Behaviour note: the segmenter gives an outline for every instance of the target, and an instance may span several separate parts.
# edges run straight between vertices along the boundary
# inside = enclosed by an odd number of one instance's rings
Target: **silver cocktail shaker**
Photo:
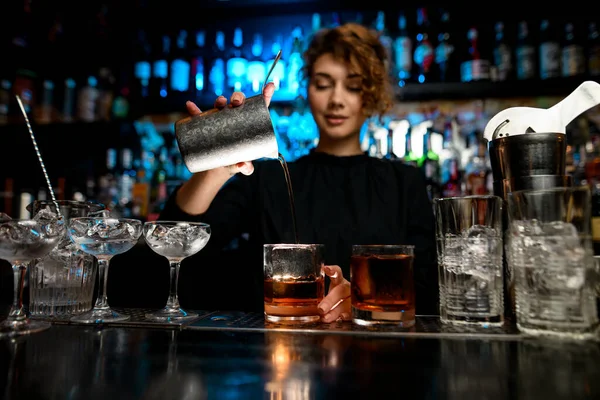
[[[213,109],[196,116],[185,118],[175,123],[175,134],[183,160],[189,171],[193,173],[231,165],[241,162],[256,160],[262,158],[278,158],[278,147],[268,108],[262,95],[257,95],[246,99],[241,106],[234,107],[228,106],[221,110]]]

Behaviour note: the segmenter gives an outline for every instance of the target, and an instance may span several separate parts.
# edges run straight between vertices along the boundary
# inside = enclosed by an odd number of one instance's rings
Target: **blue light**
[[[160,91],[160,96],[163,97],[163,98],[167,96],[167,90],[163,88]]]
[[[183,92],[187,91],[189,87],[190,69],[190,65],[186,60],[178,59],[173,61],[171,65],[171,88],[174,90]]]
[[[424,75],[422,74],[420,74],[418,78],[419,83],[424,83],[425,79]]]
[[[416,37],[417,41],[419,41],[423,40],[424,35],[422,33],[418,33]]]
[[[146,79],[150,77],[151,75],[151,67],[149,62],[145,61],[140,61],[135,64],[134,69],[134,74],[136,78],[141,79]]]
[[[158,60],[154,62],[153,69],[153,76],[157,78],[167,78],[168,72],[168,64],[166,60]]]

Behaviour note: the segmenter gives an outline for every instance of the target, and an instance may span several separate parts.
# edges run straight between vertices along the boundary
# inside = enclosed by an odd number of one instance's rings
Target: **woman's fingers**
[[[323,266],[324,273],[329,277],[330,281],[329,292],[321,302],[318,307],[322,317],[322,321],[328,323],[341,319],[342,320],[351,320],[350,282],[344,278],[341,268],[336,265]]]
[[[236,164],[236,168],[238,172],[240,172],[244,175],[250,175],[253,173],[254,169],[252,162],[241,162]]]
[[[196,115],[200,115],[202,112],[199,108],[195,103],[191,101],[187,101],[186,104],[186,108],[189,114],[193,116]]]
[[[244,103],[246,97],[245,97],[244,93],[240,92],[234,92],[231,97],[230,102],[233,107],[234,107],[238,106]]]
[[[224,96],[220,96],[215,100],[214,107],[214,108],[221,109],[223,109],[227,104],[227,100]]]
[[[275,86],[273,82],[268,82],[265,86],[263,90],[263,95],[267,107],[269,106],[275,91]]]
[[[335,265],[328,265],[323,267],[325,274],[330,278],[330,285],[329,290],[347,281],[343,276],[342,270],[339,266]]]

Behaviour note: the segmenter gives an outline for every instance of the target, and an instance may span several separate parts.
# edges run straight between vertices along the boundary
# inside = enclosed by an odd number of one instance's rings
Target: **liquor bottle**
[[[117,120],[126,118],[129,116],[130,106],[130,102],[131,90],[129,84],[128,78],[128,74],[122,73],[122,76],[116,84],[118,90],[112,104],[111,111],[112,118]]]
[[[63,122],[68,123],[73,122],[74,118],[75,101],[76,93],[75,95],[76,88],[76,84],[75,80],[71,77],[67,77],[64,81],[64,93],[63,97],[62,118]]]
[[[247,81],[251,89],[250,90],[255,94],[260,94],[261,86],[266,76],[266,68],[262,58],[263,54],[263,36],[259,33],[255,33],[253,39],[251,49],[252,58],[248,61],[247,77]]]
[[[133,97],[136,99],[141,98],[145,98],[149,96],[149,83],[151,78],[150,47],[145,32],[141,28],[138,32],[135,61],[134,68],[134,75],[137,80],[133,90]]]
[[[418,83],[423,83],[430,80],[431,67],[432,67],[434,60],[434,51],[431,42],[431,30],[426,8],[419,8],[417,11],[417,27],[416,44],[413,57],[416,68],[416,79]]]
[[[97,114],[96,109],[99,96],[99,91],[97,86],[98,82],[96,76],[89,76],[87,80],[87,84],[80,89],[77,101],[77,115],[79,120],[86,122],[92,122],[96,121]]]
[[[449,172],[448,180],[443,184],[441,189],[443,197],[458,197],[462,196],[462,186],[460,173],[459,168],[459,160],[455,159],[450,159],[448,163],[448,174]]]
[[[109,67],[101,67],[99,71],[98,88],[98,94],[96,112],[96,119],[100,121],[110,121],[112,116],[112,107],[114,100],[114,94],[115,78]]]
[[[292,98],[296,97],[298,95],[300,87],[300,73],[303,66],[302,50],[304,46],[303,39],[303,32],[302,27],[296,26],[292,32],[293,41],[291,53],[288,58],[288,66],[286,74],[286,83],[288,95]]]
[[[149,221],[157,220],[163,208],[168,196],[166,178],[167,177],[166,164],[167,148],[163,147],[160,151],[157,165],[155,166],[150,185],[151,189],[150,200],[147,219]]]
[[[427,190],[430,200],[432,200],[437,197],[440,197],[441,193],[441,187],[439,183],[440,179],[439,156],[433,149],[432,142],[433,132],[431,127],[428,127],[423,142],[423,154],[419,161],[421,169],[423,170],[425,177]]]
[[[591,215],[592,213],[591,227],[592,233],[593,251],[595,256],[600,256],[600,180],[596,180],[592,182],[591,196],[592,210]]]
[[[527,80],[535,77],[535,50],[529,31],[527,21],[521,21],[518,26],[517,44],[515,49],[516,59],[515,57],[516,65],[517,79],[522,80]]]
[[[214,57],[212,61],[212,64],[209,75],[209,80],[213,93],[218,96],[223,95],[225,88],[226,73],[224,57],[225,47],[225,35],[223,31],[217,31],[216,33],[213,51]]]
[[[379,40],[385,49],[387,54],[387,59],[385,63],[386,69],[389,71],[393,71],[395,67],[394,65],[393,48],[393,40],[390,36],[386,26],[385,17],[385,11],[377,11],[376,18],[374,24],[374,29],[378,32],[379,36]]]
[[[560,77],[561,72],[560,53],[560,43],[551,23],[546,19],[541,21],[540,30],[539,59],[539,76],[541,80],[552,78]]]
[[[105,205],[111,212],[118,202],[117,177],[116,178],[117,170],[117,150],[114,148],[108,148],[106,152],[106,159],[103,173],[98,177],[98,194],[97,198],[100,203]]]
[[[593,247],[594,255],[600,255],[600,141],[598,136],[594,136],[587,146],[589,149],[590,154],[586,155],[585,168],[585,177],[588,185],[590,186],[591,192],[592,213],[591,224]]]
[[[190,71],[191,78],[195,92],[193,96],[197,97],[202,96],[205,85],[205,75],[204,50],[206,34],[205,31],[201,30],[196,33],[195,38],[195,47],[193,50],[193,56]]]
[[[123,148],[121,152],[121,172],[118,183],[119,197],[119,206],[123,217],[132,217],[132,206],[133,208],[132,199],[133,188],[136,178],[136,172],[133,168],[133,151],[129,148]]]
[[[175,92],[182,93],[187,93],[190,88],[190,75],[191,65],[187,58],[187,37],[188,35],[186,30],[180,30],[180,31],[176,39],[176,46],[173,55],[173,59],[170,66],[170,89]]]
[[[44,79],[42,85],[42,90],[41,101],[39,105],[35,109],[35,118],[36,122],[43,124],[47,124],[53,122],[54,116],[54,97],[55,87],[54,82],[50,79]]]
[[[473,132],[471,135],[471,146],[475,146],[472,154],[465,168],[465,173],[466,195],[484,195],[488,193],[487,185],[488,171],[486,159],[486,149],[483,140],[479,139],[477,133]]]
[[[132,215],[136,218],[145,219],[148,215],[150,199],[150,178],[147,172],[151,169],[150,161],[153,156],[149,151],[143,149],[142,153],[141,162],[136,171],[136,180],[133,185],[132,190]]]
[[[565,31],[564,42],[562,47],[561,64],[562,76],[567,77],[580,75],[585,72],[585,63],[583,46],[576,36],[575,26],[571,23],[567,23],[565,26]]]
[[[455,48],[451,36],[451,28],[450,13],[444,9],[441,14],[440,23],[440,30],[438,34],[437,45],[435,49],[435,63],[439,82],[450,82],[459,81],[460,77],[457,65]]]
[[[458,123],[453,119],[448,118],[444,123],[444,127],[442,149],[439,153],[439,160],[441,171],[441,182],[443,184],[449,180],[451,172],[450,163],[454,159],[457,163],[460,170],[461,151],[456,147],[456,137],[458,129]]]
[[[504,23],[500,21],[495,24],[495,43],[493,51],[493,65],[494,75],[493,80],[498,81],[505,81],[513,79],[513,74],[514,70],[513,61],[512,49],[506,37]]]
[[[395,65],[397,78],[398,78],[398,86],[402,87],[411,80],[413,45],[412,40],[408,33],[406,16],[401,12],[398,19],[398,27],[399,33],[394,42]]]
[[[245,84],[247,75],[248,61],[243,54],[243,33],[242,28],[238,27],[234,29],[233,42],[233,46],[231,49],[231,54],[226,63],[226,73],[228,90],[229,89],[236,91],[242,91],[243,89],[242,85]]]
[[[588,40],[586,48],[587,48],[587,69],[588,75],[592,76],[596,76],[600,75],[600,34],[598,30],[596,22],[591,22],[588,26]]]
[[[418,167],[418,161],[419,157],[415,153],[413,149],[413,132],[412,128],[409,128],[405,136],[405,151],[403,159],[404,163],[411,166]]]
[[[7,124],[9,116],[11,103],[11,90],[12,84],[10,80],[6,79],[2,79],[0,82],[0,125]]]
[[[467,31],[467,36],[469,44],[468,49],[468,53],[461,65],[461,81],[465,82],[489,80],[490,78],[490,61],[481,55],[478,43],[479,36],[479,32],[476,27],[472,27]]]
[[[168,59],[170,52],[171,40],[168,35],[163,35],[161,38],[161,43],[160,50],[152,65],[152,77],[150,81],[150,94],[152,97],[159,96],[163,98],[167,97],[169,88],[168,77],[169,79],[169,59]]]

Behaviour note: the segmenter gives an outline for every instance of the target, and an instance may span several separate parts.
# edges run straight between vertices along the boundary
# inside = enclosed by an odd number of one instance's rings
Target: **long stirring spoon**
[[[268,82],[268,80],[277,63],[281,57],[282,50],[279,50],[267,74],[262,86],[261,93],[265,86]]]
[[[58,216],[62,219],[62,215],[51,184],[49,177],[38,146],[26,111],[21,99],[19,95],[15,95],[20,108],[25,120],[36,154],[44,175],[49,191],[51,198],[53,202],[56,207]]]

